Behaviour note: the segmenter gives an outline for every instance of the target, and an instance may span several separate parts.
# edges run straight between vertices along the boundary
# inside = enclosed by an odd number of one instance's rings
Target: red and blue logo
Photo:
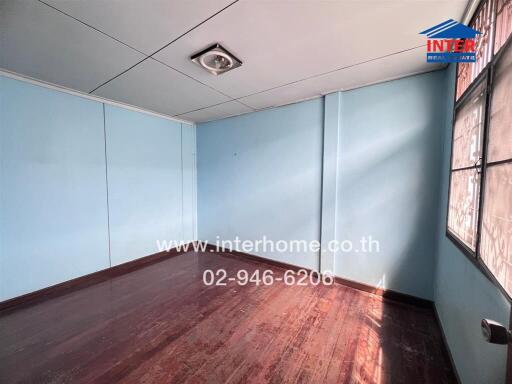
[[[476,44],[475,37],[482,33],[452,19],[446,21],[419,33],[427,36],[427,62],[434,63],[473,62],[476,62]]]

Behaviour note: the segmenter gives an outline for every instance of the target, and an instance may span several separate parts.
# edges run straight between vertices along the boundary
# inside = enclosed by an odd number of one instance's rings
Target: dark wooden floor
[[[274,269],[276,276],[284,272],[280,269],[235,256],[188,253],[146,267],[95,285],[21,309],[0,313],[0,383],[254,383],[456,383],[444,353],[440,333],[431,310],[396,303],[340,285],[329,286],[287,286],[279,282],[271,286],[239,285],[231,281],[227,287],[205,286],[202,282],[203,269],[225,268],[231,276],[239,269]]]

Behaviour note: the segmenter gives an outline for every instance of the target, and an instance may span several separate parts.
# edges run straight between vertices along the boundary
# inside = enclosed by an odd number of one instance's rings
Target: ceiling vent
[[[191,60],[202,67],[209,72],[214,75],[222,74],[233,69],[241,66],[242,62],[219,44],[215,44],[202,51],[191,56]]]

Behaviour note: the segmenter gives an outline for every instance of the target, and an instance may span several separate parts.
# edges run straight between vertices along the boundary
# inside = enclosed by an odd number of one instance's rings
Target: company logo
[[[475,40],[476,36],[482,33],[452,19],[446,21],[419,33],[427,36],[427,62],[434,63],[473,62],[476,62],[476,45]]]

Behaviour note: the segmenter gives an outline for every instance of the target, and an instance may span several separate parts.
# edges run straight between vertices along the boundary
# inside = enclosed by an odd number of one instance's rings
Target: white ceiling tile
[[[231,101],[225,103],[191,112],[180,115],[178,116],[181,118],[196,122],[204,122],[241,114],[251,112],[254,110],[236,101]]]
[[[150,58],[95,91],[94,94],[114,100],[142,107],[157,112],[169,115],[175,115],[231,100],[229,98],[210,88]]]
[[[418,32],[449,18],[459,19],[463,13],[468,0],[405,1],[401,0],[294,1],[255,0],[238,2],[190,33],[156,54],[156,58],[233,97],[241,97],[277,86],[406,49],[425,44],[425,37]],[[217,41],[243,61],[243,66],[219,76],[212,76],[190,61],[190,55]],[[401,66],[403,72],[409,72],[409,67]]]
[[[234,0],[107,0],[43,0],[66,13],[96,28],[149,55],[159,49],[231,3]]]
[[[85,92],[89,92],[99,85],[144,58],[141,54],[37,1],[23,1],[0,1],[0,67],[25,75]]]
[[[240,0],[155,55],[155,59],[177,69],[176,71],[153,59],[146,60],[94,92],[98,95],[168,115],[180,114],[195,121],[204,121],[249,112],[250,108],[229,100],[231,96],[256,109],[286,104],[318,96],[335,90],[348,89],[436,68],[425,62],[424,48],[414,50],[358,65],[363,62],[424,44],[426,40],[418,32],[449,18],[460,19],[468,0],[341,0],[337,1],[297,0]],[[88,24],[141,51],[149,53],[155,51],[228,5],[233,0],[108,0],[43,0],[73,17],[68,16],[40,2],[28,0],[12,1],[0,0],[0,67],[52,83],[88,92],[143,59],[142,55],[123,44],[83,24]],[[219,42],[244,62],[242,67],[218,76],[211,75],[189,60],[189,56],[215,42]]]
[[[446,64],[432,63],[426,63],[426,48],[423,47],[416,50],[405,52],[378,60],[342,70],[340,78],[335,74],[328,75],[320,79],[323,83],[321,88],[327,92],[338,89],[348,90],[361,87],[368,85],[395,79],[415,74],[438,70],[444,67]],[[328,84],[333,84],[334,88],[329,89]]]
[[[268,91],[241,98],[240,101],[256,109],[266,108],[285,104],[319,96],[333,91],[350,89],[414,74],[439,69],[443,65],[426,63],[424,47],[401,53],[333,72],[327,74],[273,89]]]

